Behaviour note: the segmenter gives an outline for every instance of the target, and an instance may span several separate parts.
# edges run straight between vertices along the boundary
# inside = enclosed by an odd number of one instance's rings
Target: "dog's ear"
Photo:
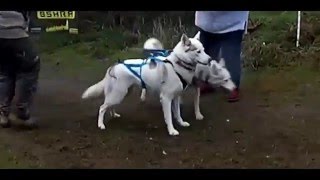
[[[195,34],[194,39],[200,40],[200,31],[198,31],[196,35]]]
[[[184,46],[190,46],[191,44],[191,42],[186,34],[183,34],[181,38],[181,41]]]
[[[224,58],[221,58],[219,62],[219,64],[223,67],[225,67],[225,62]]]
[[[213,62],[210,66],[212,74],[214,75],[218,75],[218,72],[217,63]]]

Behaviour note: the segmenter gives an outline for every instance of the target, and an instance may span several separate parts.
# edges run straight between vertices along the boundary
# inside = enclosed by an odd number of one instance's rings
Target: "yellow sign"
[[[75,11],[37,11],[37,18],[40,19],[75,19]]]

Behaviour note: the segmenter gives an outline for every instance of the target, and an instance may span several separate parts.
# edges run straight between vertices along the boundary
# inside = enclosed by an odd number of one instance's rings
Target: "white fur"
[[[82,95],[82,99],[85,99],[92,98],[100,96],[103,92],[105,84],[105,78],[103,79],[99,82],[96,84],[89,87]]]
[[[199,64],[196,69],[195,71],[195,75],[196,79],[202,81],[206,81],[212,86],[222,87],[230,91],[234,90],[236,87],[234,83],[231,79],[231,76],[229,72],[226,68],[224,59],[220,59],[219,63],[218,63],[214,60],[210,62],[210,66],[206,66]],[[194,110],[196,118],[196,120],[201,120],[205,117],[201,114],[200,109],[200,89],[201,88],[197,87],[196,95],[194,97]]]
[[[180,42],[175,47],[172,52],[167,58],[173,65],[166,63],[157,63],[160,65],[153,68],[147,65],[143,66],[141,70],[141,76],[148,88],[159,93],[160,99],[162,106],[165,121],[169,135],[179,135],[179,132],[173,127],[171,109],[173,109],[173,114],[179,125],[186,127],[191,125],[182,119],[180,112],[180,95],[183,90],[182,84],[176,72],[178,72],[185,80],[190,85],[194,76],[194,72],[188,71],[177,64],[178,59],[188,63],[196,65],[197,63],[208,64],[211,59],[204,51],[204,49],[200,41],[193,38],[189,38],[185,35],[182,35]],[[101,92],[101,87],[100,83],[103,83],[105,99],[99,110],[98,125],[99,129],[106,129],[104,122],[104,115],[108,108],[111,108],[115,105],[120,104],[128,92],[128,88],[134,84],[142,85],[139,79],[135,76],[122,64],[116,64],[109,68],[103,80],[87,89],[82,96],[84,99],[96,96]],[[140,59],[131,59],[124,62],[127,63],[138,63],[144,60]]]
[[[157,39],[153,37],[152,37],[148,39],[147,39],[144,44],[143,48],[146,50],[162,50],[164,49],[162,43]],[[146,89],[144,88],[143,87],[140,98],[141,101],[145,101],[146,97]]]
[[[196,35],[195,34],[194,38],[200,40],[200,31],[198,31]]]
[[[144,44],[143,48],[145,49],[152,50],[161,50],[163,49],[163,45],[162,44],[158,39],[154,38],[149,38]]]
[[[195,75],[198,80],[204,81],[205,79],[204,77],[208,75],[209,79],[207,79],[208,83],[213,86],[222,86],[222,87],[227,89],[227,90],[231,91],[236,88],[235,83],[231,80],[231,76],[228,70],[226,69],[225,65],[225,61],[222,57],[218,63],[214,60],[210,62],[210,66],[208,67],[209,66],[198,65],[196,70]],[[194,97],[194,108],[196,119],[197,120],[202,120],[204,117],[200,111],[200,89],[201,88],[197,87],[196,95]],[[200,40],[200,31],[198,31],[196,35],[194,37],[195,39]],[[203,74],[202,73],[202,77],[197,76],[200,75],[199,70],[202,70]]]
[[[235,86],[231,79],[230,73],[229,72],[225,67],[225,63],[224,59],[221,59],[218,64],[215,60],[210,62],[210,66],[206,66],[199,64],[197,65],[194,77],[198,80],[203,81],[205,81],[206,77],[209,77],[208,82],[210,85],[215,86],[221,86],[231,91],[235,88]],[[196,93],[194,97],[194,111],[196,119],[197,120],[203,120],[204,117],[200,111],[200,88],[196,86],[197,90]],[[154,38],[149,38],[144,44],[144,49],[155,50],[160,50],[164,49],[162,44],[158,39]],[[142,89],[141,95],[140,97],[141,101],[145,101],[146,97],[146,89]],[[194,39],[200,40],[200,31],[198,31],[196,35],[195,34]],[[200,71],[202,71],[202,75],[200,78]],[[225,81],[220,81],[223,80]]]

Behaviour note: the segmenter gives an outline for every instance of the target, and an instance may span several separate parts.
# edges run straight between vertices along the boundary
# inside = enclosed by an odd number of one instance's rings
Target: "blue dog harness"
[[[164,50],[148,49],[144,49],[143,51],[145,58],[148,58],[158,56],[166,57],[173,51],[169,50]]]
[[[169,56],[172,51],[166,50],[157,50],[148,52],[149,54],[149,55],[146,59],[140,60],[143,62],[137,64],[131,63],[130,64],[125,62],[119,62],[117,63],[122,64],[140,80],[142,88],[146,89],[146,84],[142,78],[141,76],[142,72],[142,68],[143,66],[153,62],[154,63],[160,62],[163,63],[170,63],[173,67],[173,64],[169,61],[165,59],[166,60],[162,60],[166,57]],[[181,82],[182,82],[183,88],[184,89],[186,88],[188,84],[179,73],[176,72]]]
[[[135,64],[131,63],[119,62],[117,62],[123,64],[127,69],[135,75],[141,82],[141,86],[146,89],[146,84],[142,78],[141,76],[142,72],[142,68],[143,66],[148,64],[152,62],[156,63],[157,62],[164,62],[159,58],[164,58],[171,54],[169,50],[154,50],[156,51],[151,51],[149,52],[149,56],[140,63]],[[149,60],[151,61],[148,61]]]

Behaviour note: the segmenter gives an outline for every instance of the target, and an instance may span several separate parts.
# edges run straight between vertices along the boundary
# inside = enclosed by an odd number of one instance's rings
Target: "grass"
[[[52,53],[49,54],[43,53],[41,58],[45,60],[44,65],[52,67],[57,70],[56,73],[61,75],[65,75],[73,77],[83,76],[81,75],[86,74],[90,76],[87,78],[101,77],[106,71],[109,66],[113,63],[120,59],[133,58],[138,58],[143,55],[139,52],[131,50],[121,51],[115,51],[109,56],[103,60],[93,57],[92,57],[90,53],[83,53],[79,52],[79,46],[83,46],[83,44],[79,45],[74,45],[59,49]]]
[[[246,71],[243,73],[242,90],[246,96],[253,96],[257,98],[257,100],[263,101],[275,107],[281,107],[290,105],[294,105],[303,103],[312,104],[318,104],[318,97],[320,86],[320,81],[319,72],[317,71],[310,70],[310,67],[306,66],[296,66],[289,69],[281,70],[277,68],[265,68],[258,71]]]
[[[263,42],[268,43],[282,43],[285,38],[286,33],[287,35],[288,27],[289,27],[295,23],[296,23],[296,18],[297,16],[295,11],[286,11],[282,12],[252,12],[251,16],[252,20],[256,21],[263,22],[263,26],[260,31],[256,31],[258,32],[254,35],[254,38],[258,39]]]
[[[279,70],[276,68],[267,68],[262,70],[258,72],[248,71],[244,72],[244,86],[250,88],[248,89],[253,89],[260,93],[267,92],[288,92],[294,89],[301,84],[316,84],[320,82],[320,77],[318,76],[319,72],[315,71],[311,71],[309,67],[303,66],[298,67],[294,67],[290,69],[283,70]]]

